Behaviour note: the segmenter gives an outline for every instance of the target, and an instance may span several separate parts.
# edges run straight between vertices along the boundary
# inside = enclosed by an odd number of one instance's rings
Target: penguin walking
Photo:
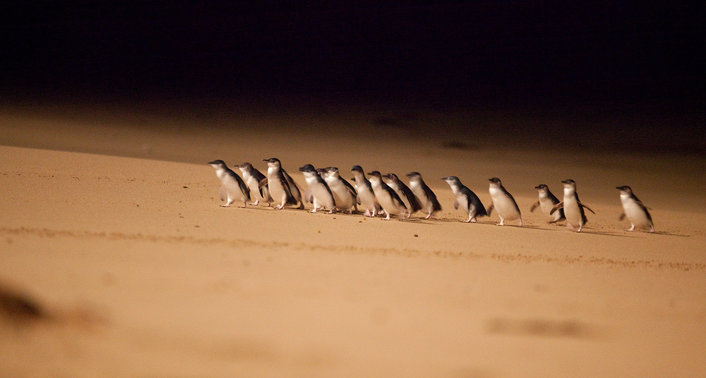
[[[245,208],[250,198],[249,191],[244,181],[233,171],[229,169],[223,160],[215,160],[208,163],[210,165],[215,169],[217,176],[221,182],[220,194],[221,200],[225,200],[227,202],[221,207],[229,207],[236,199],[243,202],[243,208]]]
[[[553,194],[549,189],[546,184],[541,184],[535,187],[538,192],[538,201],[531,206],[530,211],[533,212],[538,206],[546,216],[550,218],[549,223],[555,223],[560,221],[565,220],[564,210],[560,209],[552,215],[551,212],[553,207],[560,202]]]
[[[357,194],[357,200],[364,209],[365,209],[364,216],[375,217],[380,209],[380,206],[375,196],[370,181],[366,178],[361,166],[355,164],[351,170],[354,176],[352,179],[354,183]]]
[[[587,222],[587,218],[584,211],[584,208],[595,214],[595,212],[580,201],[576,188],[576,182],[572,179],[567,179],[562,181],[564,192],[563,201],[556,204],[551,211],[552,214],[558,210],[563,208],[567,226],[571,229],[581,233],[582,228]]]
[[[328,210],[328,213],[333,213],[336,209],[335,199],[329,187],[313,166],[310,164],[306,164],[298,169],[303,173],[308,189],[305,193],[305,199],[312,203],[313,205],[312,213],[316,213],[318,210],[323,209]]]
[[[406,175],[409,179],[409,186],[412,192],[415,196],[423,211],[427,213],[424,219],[429,219],[435,211],[441,211],[441,206],[434,192],[427,186],[419,172],[411,172]]]
[[[454,204],[454,208],[457,209],[461,208],[468,213],[468,219],[463,222],[471,222],[475,223],[477,217],[487,216],[488,214],[483,204],[476,194],[463,184],[461,182],[455,175],[442,178],[450,187],[455,197]]]
[[[396,192],[403,202],[407,210],[407,218],[411,217],[411,214],[419,210],[421,210],[421,206],[414,194],[398,177],[395,173],[389,173],[381,177],[385,178],[385,183]]]
[[[336,205],[337,208],[342,211],[346,211],[351,215],[355,209],[357,212],[357,192],[353,186],[339,175],[339,171],[337,167],[327,167],[323,177],[331,190],[335,199]]]
[[[243,179],[250,191],[251,198],[255,198],[255,202],[250,205],[258,206],[261,199],[268,207],[272,201],[272,198],[269,194],[269,190],[267,184],[261,185],[261,183],[266,182],[266,178],[260,171],[253,167],[251,163],[245,162],[237,166],[241,172]]]
[[[504,187],[500,179],[495,177],[489,179],[489,193],[491,197],[491,203],[487,210],[487,214],[490,215],[495,208],[500,218],[500,223],[497,224],[503,227],[505,220],[513,220],[518,219],[519,221],[518,225],[522,226],[521,212],[516,202],[513,197]]]
[[[373,171],[368,173],[370,182],[374,193],[386,216],[385,220],[389,220],[391,214],[402,215],[406,215],[408,211],[400,196],[382,180],[382,174],[378,171]]]
[[[620,217],[620,221],[626,217],[626,215],[632,226],[624,231],[634,231],[635,227],[648,229],[648,232],[653,233],[655,232],[652,218],[646,206],[634,194],[630,186],[625,185],[616,187],[620,192],[620,198],[624,210]]]
[[[299,209],[303,208],[303,204],[301,199],[301,195],[299,189],[289,175],[282,169],[280,160],[276,158],[263,159],[268,164],[267,183],[270,194],[274,202],[279,204],[273,207],[278,210],[283,209],[285,205],[290,204],[295,205],[299,204]],[[296,191],[296,197],[294,194]]]

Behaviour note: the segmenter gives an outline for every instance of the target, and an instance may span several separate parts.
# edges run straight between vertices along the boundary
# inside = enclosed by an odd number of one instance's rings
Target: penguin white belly
[[[553,208],[555,204],[549,199],[545,198],[540,200],[540,208],[545,215],[551,218],[551,220],[556,222],[557,221],[561,218],[561,214],[560,210],[555,211],[554,214],[550,214],[550,213]]]
[[[260,195],[259,184],[256,179],[255,179],[251,176],[246,179],[248,188],[250,191],[252,197],[260,198],[264,198]]]
[[[428,213],[433,211],[433,203],[426,195],[423,188],[418,184],[414,183],[410,183],[410,189],[413,193],[417,199],[423,211]]]
[[[399,214],[400,210],[393,201],[391,196],[389,194],[385,193],[384,195],[377,196],[379,203],[383,208],[385,211],[391,214]]]
[[[282,184],[278,178],[273,180],[268,180],[268,184],[271,197],[278,203],[281,203],[285,201],[287,196],[286,192]]]
[[[459,205],[459,208],[466,212],[470,212],[468,200],[467,196],[463,195],[460,195],[456,197],[456,199]]]
[[[323,207],[327,209],[333,209],[334,205],[333,204],[333,200],[331,196],[324,186],[320,184],[317,184],[309,187],[312,192],[313,197],[314,195],[315,206]]]
[[[517,219],[519,215],[516,209],[513,201],[505,194],[499,190],[496,190],[490,193],[493,201],[493,204],[500,217],[507,220],[512,220]]]
[[[344,210],[347,210],[353,207],[354,201],[352,196],[345,185],[339,181],[337,182],[332,182],[329,186],[334,196],[337,208]]]
[[[624,211],[629,221],[633,224],[638,227],[647,227],[651,226],[651,223],[647,217],[644,210],[636,203],[632,199],[628,199],[623,201],[623,205]]]
[[[579,206],[577,201],[573,198],[564,198],[564,212],[567,223],[574,227],[579,227],[583,222],[581,214],[581,210]]]
[[[364,208],[371,210],[374,209],[375,205],[375,198],[373,194],[366,188],[359,188],[357,187],[358,196]]]

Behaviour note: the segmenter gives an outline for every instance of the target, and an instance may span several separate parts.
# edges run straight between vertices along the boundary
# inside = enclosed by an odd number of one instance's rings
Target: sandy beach
[[[426,133],[430,125],[456,122],[435,114],[414,116],[360,113],[239,113],[220,118],[194,114],[183,117],[149,113],[34,111],[4,107],[0,112],[0,293],[6,298],[16,294],[39,306],[39,313],[31,316],[11,312],[5,298],[0,313],[0,376],[215,376],[455,376],[474,377],[531,376],[698,376],[706,372],[706,236],[705,161],[703,155],[561,146],[554,147],[535,137],[503,143],[502,133],[485,132],[470,141],[447,133]],[[277,156],[299,184],[305,185],[298,166],[337,166],[347,179],[352,165],[399,174],[420,171],[444,208],[428,221],[419,212],[407,221],[364,218],[361,214],[315,214],[293,209],[220,207],[218,180],[206,162],[221,158],[231,165],[249,161],[264,171],[263,158]],[[456,175],[488,205],[488,177],[499,176],[521,208],[524,226],[497,226],[497,213],[468,225],[462,212],[453,209],[453,194],[440,177]],[[560,197],[562,179],[576,179],[581,199],[595,211],[581,234],[548,223],[540,211],[528,211],[537,198],[534,186],[544,182]],[[651,210],[657,233],[624,232],[617,186],[629,184]]]

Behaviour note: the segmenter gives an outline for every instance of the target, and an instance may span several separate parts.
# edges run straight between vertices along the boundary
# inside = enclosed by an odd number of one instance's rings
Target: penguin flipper
[[[579,202],[580,206],[590,211],[591,213],[596,214],[592,209],[582,203]]]
[[[550,215],[557,211],[557,210],[562,209],[564,204],[562,200],[561,202],[557,203],[552,209],[551,208]]]
[[[268,180],[265,176],[265,178],[261,179],[258,184],[259,187],[261,188],[268,185]]]
[[[619,217],[619,221],[621,221],[625,219],[626,215],[624,212],[622,212]]]
[[[309,189],[307,189],[304,194],[304,200],[308,203],[313,203],[313,192]]]
[[[534,203],[533,203],[530,209],[530,212],[533,212],[540,204],[540,202],[538,201]]]
[[[494,208],[494,203],[491,201],[490,205],[487,207],[486,212],[487,216],[490,216]]]
[[[454,209],[456,209],[456,211],[459,207],[459,203],[457,199],[455,199],[454,202]]]

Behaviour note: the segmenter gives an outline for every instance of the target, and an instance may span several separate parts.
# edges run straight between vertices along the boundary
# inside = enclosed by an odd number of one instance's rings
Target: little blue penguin
[[[555,223],[560,221],[565,220],[564,211],[563,209],[559,209],[558,211],[551,215],[551,211],[554,206],[560,202],[553,194],[549,189],[546,184],[541,184],[535,187],[538,192],[538,201],[531,206],[530,211],[533,212],[538,206],[546,216],[550,218],[549,223]]]
[[[368,173],[373,191],[386,216],[385,220],[389,220],[391,214],[395,214],[399,216],[407,215],[407,209],[397,193],[384,182],[382,180],[382,174],[378,171],[373,171]]]
[[[580,201],[576,188],[576,182],[572,179],[567,179],[562,181],[564,192],[563,201],[555,205],[552,210],[551,213],[563,208],[566,221],[567,227],[580,233],[584,226],[587,222],[587,218],[584,211],[584,208],[595,214],[595,212]]]
[[[493,207],[497,212],[501,222],[497,224],[503,227],[505,220],[511,220],[518,219],[519,221],[518,225],[522,226],[521,212],[516,202],[513,197],[505,188],[499,178],[494,177],[489,179],[489,193],[492,201],[488,208],[488,216],[492,213]]]
[[[354,176],[352,180],[354,183],[357,194],[357,200],[364,209],[364,216],[375,217],[379,210],[381,209],[373,191],[370,181],[366,178],[361,166],[355,164],[351,170]]]
[[[407,210],[407,218],[411,217],[411,214],[419,210],[421,210],[421,206],[415,196],[413,192],[400,180],[396,174],[392,173],[387,173],[389,174],[384,175],[385,183],[396,192],[403,202]]]
[[[267,185],[261,185],[261,183],[266,183],[266,177],[249,162],[245,162],[237,166],[241,172],[243,178],[250,191],[251,198],[255,198],[255,202],[250,204],[257,206],[261,199],[268,207],[272,201]]]
[[[624,212],[621,215],[620,220],[622,220],[626,217],[626,215],[632,226],[625,231],[633,231],[636,227],[648,229],[651,234],[655,232],[653,221],[648,209],[634,194],[630,186],[625,185],[616,187],[620,192],[620,197]]]
[[[441,211],[441,206],[435,194],[427,185],[419,172],[411,172],[406,175],[409,179],[409,187],[414,194],[418,202],[421,206],[421,209],[427,213],[424,219],[429,219],[435,211]]]
[[[454,204],[454,208],[458,210],[460,206],[468,215],[468,219],[463,222],[477,222],[476,218],[488,215],[481,201],[475,193],[461,183],[457,176],[449,176],[442,178],[450,187],[455,197]]]
[[[276,158],[263,159],[268,164],[267,183],[271,197],[276,204],[278,204],[273,207],[278,210],[283,209],[285,205],[290,204],[295,205],[300,204],[299,208],[303,208],[303,204],[301,200],[301,196],[298,188],[295,183],[293,186],[289,183],[294,183],[286,172],[282,169],[280,160]],[[297,197],[294,196],[293,187],[296,188]]]
[[[310,212],[315,213],[321,209],[328,210],[328,214],[335,212],[336,206],[334,197],[329,187],[316,170],[311,164],[306,164],[298,169],[303,173],[308,189],[305,193],[305,199],[313,204],[313,208]]]
[[[210,165],[215,169],[217,176],[221,182],[220,194],[221,200],[225,200],[227,202],[221,206],[226,207],[230,206],[236,199],[244,202],[242,207],[246,207],[247,201],[250,200],[250,196],[249,191],[244,181],[233,171],[229,169],[223,160],[215,160],[208,163]]]

